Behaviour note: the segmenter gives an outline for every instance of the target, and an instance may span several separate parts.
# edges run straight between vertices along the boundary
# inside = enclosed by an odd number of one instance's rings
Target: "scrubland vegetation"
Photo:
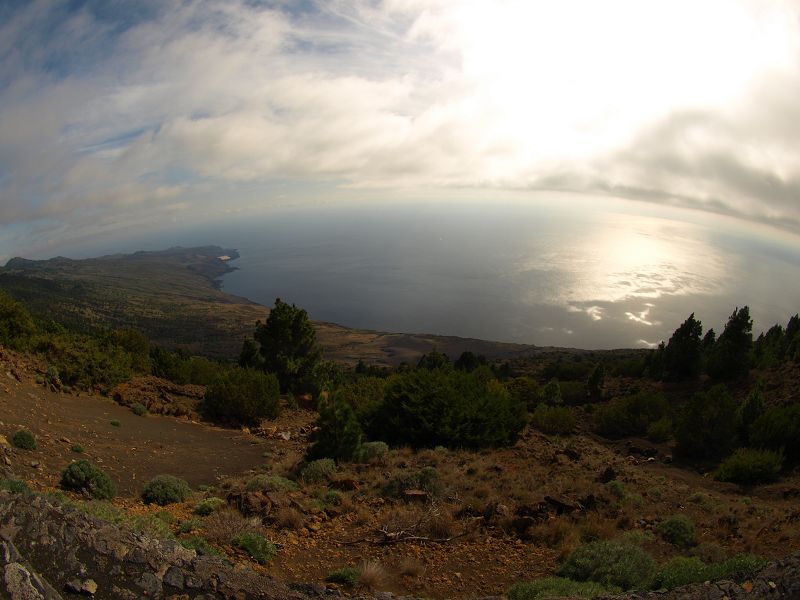
[[[596,357],[561,360],[492,362],[468,352],[453,360],[438,351],[428,352],[415,364],[391,369],[359,363],[354,369],[324,361],[306,312],[278,299],[266,322],[256,324],[253,338],[245,341],[237,362],[214,361],[153,347],[140,332],[126,330],[90,335],[74,332],[54,323],[37,323],[18,302],[0,292],[0,344],[41,359],[47,370],[40,383],[54,389],[106,390],[137,375],[151,374],[177,383],[204,385],[203,416],[224,425],[257,427],[296,406],[297,398],[312,402],[316,413],[315,429],[298,462],[278,464],[243,481],[229,481],[212,490],[193,492],[184,481],[164,474],[146,485],[142,500],[161,506],[193,502],[193,517],[168,524],[166,531],[200,553],[238,551],[265,565],[282,552],[266,533],[264,524],[278,531],[308,531],[309,514],[345,515],[352,527],[373,532],[365,541],[388,545],[416,539],[432,545],[474,535],[481,526],[551,550],[560,564],[548,577],[520,581],[508,590],[508,598],[523,600],[564,595],[583,597],[626,590],[668,588],[718,578],[744,580],[765,562],[744,550],[733,554],[700,543],[697,523],[685,513],[647,517],[647,504],[659,502],[665,485],[634,490],[613,471],[590,482],[578,508],[547,495],[543,505],[532,502],[530,490],[514,489],[499,465],[494,476],[499,501],[487,487],[493,452],[522,452],[521,440],[552,440],[566,460],[582,460],[570,441],[575,434],[591,435],[612,447],[633,439],[663,454],[680,469],[705,471],[718,481],[741,485],[743,490],[778,480],[800,462],[800,404],[774,402],[763,378],[800,361],[800,320],[797,316],[754,339],[748,307],[736,308],[718,336],[690,315],[665,344],[637,358]],[[97,465],[80,459],[64,470],[60,487],[104,501],[114,497],[114,484]],[[374,589],[383,576],[379,565],[332,565],[326,580],[349,590]],[[714,500],[698,491],[686,500],[700,510],[715,512]],[[21,430],[13,443],[20,448],[35,449],[36,440]],[[372,501],[397,505],[390,511],[363,514]],[[454,484],[444,471],[459,464],[460,480]],[[729,516],[720,515],[718,527],[736,527]],[[587,516],[586,506],[599,505],[595,518]],[[313,498],[314,512],[300,507]]]

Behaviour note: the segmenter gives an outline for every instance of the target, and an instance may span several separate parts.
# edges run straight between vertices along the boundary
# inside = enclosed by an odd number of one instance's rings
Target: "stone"
[[[173,566],[165,572],[163,579],[164,584],[181,590],[184,589],[185,579],[183,572],[180,568]]]
[[[160,593],[162,588],[161,582],[158,579],[152,572],[144,572],[136,582],[136,585],[141,588],[148,597],[152,597]]]
[[[4,571],[4,579],[5,587],[11,600],[44,600],[44,596],[37,589],[33,582],[32,575],[25,567],[18,563],[14,562],[6,565]]]

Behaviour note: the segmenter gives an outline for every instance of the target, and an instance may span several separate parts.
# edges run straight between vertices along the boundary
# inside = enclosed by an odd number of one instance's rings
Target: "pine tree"
[[[702,367],[702,323],[695,319],[693,312],[680,327],[675,330],[664,350],[664,374],[667,379],[680,380],[695,378],[700,374]]]

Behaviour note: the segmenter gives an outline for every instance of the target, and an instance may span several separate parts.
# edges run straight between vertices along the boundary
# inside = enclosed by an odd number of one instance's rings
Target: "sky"
[[[137,228],[213,221],[227,214],[255,212],[284,204],[411,198],[457,198],[462,194],[566,192],[590,197],[600,205],[613,198],[686,208],[780,229],[784,235],[800,236],[800,4],[795,0],[387,0],[186,0],[0,0],[0,262],[12,256],[49,256],[71,241]]]

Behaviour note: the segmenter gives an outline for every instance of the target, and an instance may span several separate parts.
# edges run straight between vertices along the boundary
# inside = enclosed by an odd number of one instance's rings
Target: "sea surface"
[[[305,308],[313,318],[353,327],[396,332],[422,332],[534,344],[589,348],[648,347],[664,340],[691,313],[719,333],[734,308],[749,305],[757,333],[800,312],[800,241],[785,232],[724,217],[630,202],[554,201],[516,202],[420,202],[298,207],[233,217],[92,249],[97,253],[211,244],[238,249],[237,270],[223,277],[224,290],[271,306],[277,297]],[[72,254],[87,255],[87,248]]]

